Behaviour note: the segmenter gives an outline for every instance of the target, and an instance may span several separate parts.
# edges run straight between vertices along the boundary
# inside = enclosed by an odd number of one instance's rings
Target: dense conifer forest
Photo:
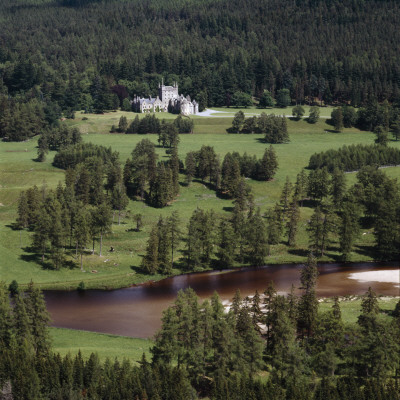
[[[267,90],[280,105],[287,105],[287,100],[296,102],[349,103],[357,107],[371,100],[398,102],[400,92],[399,32],[400,4],[395,1],[362,0],[296,1],[283,0],[187,1],[150,1],[28,0],[13,2],[1,1],[0,68],[0,92],[25,101],[34,98],[55,104],[68,113],[80,109],[99,111],[122,105],[123,99],[135,95],[148,96],[155,93],[162,75],[167,81],[179,81],[180,91],[197,99],[202,107],[232,105],[243,97],[240,93],[262,98],[261,105],[268,104]]]

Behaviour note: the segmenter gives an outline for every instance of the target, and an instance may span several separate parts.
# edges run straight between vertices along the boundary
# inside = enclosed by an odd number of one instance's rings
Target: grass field
[[[88,254],[84,259],[84,274],[77,268],[55,271],[43,269],[30,251],[30,233],[11,230],[11,224],[15,221],[17,200],[20,192],[36,184],[40,187],[53,188],[64,179],[64,172],[51,166],[54,153],[49,154],[44,163],[35,163],[37,139],[21,143],[0,143],[0,279],[8,283],[15,278],[22,285],[32,280],[46,288],[75,289],[81,280],[90,288],[106,288],[126,286],[148,280],[157,280],[163,276],[145,276],[138,267],[145,248],[149,231],[160,215],[167,216],[174,210],[178,211],[184,226],[195,208],[214,209],[217,213],[228,215],[233,202],[218,197],[200,182],[194,182],[190,187],[182,186],[180,194],[176,201],[165,209],[154,209],[141,202],[130,202],[128,208],[129,214],[140,213],[144,215],[144,226],[141,232],[132,232],[133,222],[129,215],[122,219],[121,225],[114,224],[112,234],[104,239],[104,258]],[[373,143],[374,135],[368,132],[361,132],[356,129],[345,129],[343,133],[329,132],[330,127],[322,118],[316,125],[310,125],[304,120],[288,122],[291,143],[274,146],[279,160],[279,168],[274,180],[269,182],[248,181],[252,187],[256,204],[264,212],[278,200],[287,175],[293,183],[298,172],[307,165],[309,158],[313,153],[353,143]],[[203,145],[212,145],[222,160],[227,152],[238,151],[261,157],[267,145],[261,141],[262,135],[227,134],[226,130],[231,124],[231,118],[195,117],[195,134],[180,135],[179,155],[183,159],[188,151],[197,150]],[[138,135],[108,134],[112,124],[117,124],[121,115],[127,115],[129,122],[136,114],[123,112],[115,112],[102,115],[86,115],[77,113],[76,119],[67,123],[82,130],[84,141],[111,147],[120,153],[120,159],[123,164],[137,143],[145,137],[157,144],[157,135]],[[288,250],[284,244],[274,246],[267,263],[302,262],[308,243],[304,228],[313,210],[304,206],[301,210],[301,221],[298,236],[297,248]],[[371,255],[355,253],[351,256],[353,261],[371,260]],[[366,246],[372,243],[373,235],[363,235],[359,241],[359,245]],[[323,261],[337,261],[338,253],[334,249],[326,254]],[[385,168],[386,173],[393,177],[400,177],[400,167]],[[160,159],[166,157],[164,149],[156,148]],[[348,174],[348,184],[355,182],[355,174]],[[391,142],[392,146],[400,147],[400,142]],[[157,116],[175,118],[167,113]],[[115,253],[108,252],[111,246],[115,248]],[[176,268],[175,274],[182,272]]]
[[[147,359],[150,359],[150,352],[149,350],[153,343],[151,340],[127,337],[105,334],[83,331],[59,328],[50,328],[50,335],[52,342],[52,348],[55,353],[59,353],[64,356],[69,353],[73,356],[80,350],[83,358],[86,359],[93,353],[97,353],[101,361],[105,361],[108,357],[111,361],[117,358],[120,360],[124,359],[128,359],[133,362],[139,361],[145,352]]]

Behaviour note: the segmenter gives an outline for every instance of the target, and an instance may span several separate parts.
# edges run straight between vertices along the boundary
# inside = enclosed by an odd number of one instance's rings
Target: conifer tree
[[[23,229],[28,227],[29,223],[29,209],[28,200],[26,195],[24,191],[23,190],[20,194],[18,201],[18,210],[17,225],[19,229]]]
[[[10,304],[9,297],[9,293],[4,282],[0,282],[0,349],[3,349],[8,348],[11,342],[13,320],[12,319],[12,310]],[[0,355],[2,351],[0,350]]]
[[[294,190],[294,195],[300,202],[300,206],[303,207],[303,201],[304,199],[307,194],[307,188],[308,182],[307,175],[304,169],[302,169],[300,173],[297,176],[295,185]]]
[[[182,231],[180,227],[181,222],[177,211],[173,211],[171,215],[167,220],[168,233],[170,237],[171,257],[171,269],[173,268],[174,264],[175,257],[178,247],[182,240]]]
[[[158,269],[164,274],[169,274],[172,272],[171,253],[171,238],[168,221],[164,221],[164,219],[160,216],[157,224],[158,246]]]
[[[336,167],[332,174],[331,185],[331,190],[330,190],[332,197],[333,203],[336,208],[340,207],[342,201],[346,190],[346,183],[345,176],[343,171],[337,168]]]
[[[30,321],[31,328],[32,342],[37,355],[42,356],[49,354],[50,350],[50,338],[48,328],[50,321],[50,316],[46,308],[44,297],[39,288],[33,285],[32,281],[28,287],[24,301],[25,301],[27,314]]]
[[[142,214],[138,213],[133,216],[133,221],[136,225],[136,232],[140,232],[140,229],[143,225],[143,218]]]
[[[268,219],[267,232],[268,244],[273,245],[279,244],[282,236],[283,231],[283,227],[281,211],[281,207],[277,203],[274,208],[269,210],[267,215]]]
[[[172,175],[172,181],[173,191],[172,196],[175,197],[179,194],[179,187],[180,189],[179,182],[179,164],[180,164],[178,155],[177,148],[175,145],[172,149],[171,158],[170,156],[169,164],[171,169]]]
[[[233,120],[232,123],[232,132],[235,133],[240,133],[243,126],[245,120],[245,116],[243,112],[244,111],[239,110],[235,115]]]
[[[75,241],[76,247],[76,253],[80,253],[80,267],[83,271],[83,255],[85,251],[85,247],[90,237],[90,217],[87,210],[84,208],[79,208],[77,212],[76,218],[74,226],[73,236]]]
[[[236,241],[237,239],[233,228],[231,223],[227,219],[223,218],[220,222],[218,232],[218,245],[219,249],[217,255],[219,262],[222,268],[230,268],[233,266],[235,257],[236,249]]]
[[[32,340],[31,321],[28,314],[23,296],[23,294],[18,294],[15,298],[15,303],[13,311],[13,327],[18,345],[21,346],[26,342],[27,345],[32,346]]]
[[[186,170],[185,168],[186,176],[186,182],[189,186],[191,183],[193,178],[196,174],[196,160],[193,152],[188,152],[185,159],[185,164]]]
[[[126,190],[124,185],[121,180],[113,189],[111,195],[111,202],[113,210],[117,210],[118,212],[118,225],[120,225],[120,221],[121,211],[125,209],[129,203],[129,199],[126,194]]]
[[[343,259],[347,262],[350,258],[350,254],[354,246],[355,241],[358,237],[360,233],[359,219],[361,213],[360,206],[354,197],[349,197],[343,201],[340,215],[339,224],[339,237],[340,249]]]
[[[265,264],[265,258],[268,253],[268,238],[265,225],[262,217],[260,213],[259,207],[256,212],[249,218],[248,224],[247,241],[248,239],[247,248],[247,256],[249,261],[252,265],[259,266]]]
[[[142,266],[147,273],[151,274],[155,274],[158,270],[159,265],[158,264],[159,257],[158,254],[159,241],[158,236],[158,227],[154,226],[151,230],[146,249],[146,253],[142,261]]]
[[[257,180],[267,181],[272,179],[276,173],[278,165],[276,154],[274,149],[271,144],[270,147],[266,149],[262,158],[258,164],[257,173]]]
[[[309,338],[313,331],[315,324],[318,311],[318,301],[316,295],[316,288],[318,272],[316,260],[312,253],[310,253],[307,262],[302,269],[300,278],[302,294],[299,300],[298,307],[299,312],[297,324],[298,330],[303,338],[305,334]]]
[[[121,133],[125,133],[128,127],[128,124],[126,116],[122,115],[120,118],[118,126],[118,131]]]
[[[47,253],[51,230],[52,226],[52,222],[49,214],[48,213],[43,203],[39,209],[37,220],[34,227],[33,244],[40,252],[41,256],[42,263],[44,263],[45,254]]]
[[[102,244],[104,235],[110,232],[112,223],[112,215],[111,208],[109,204],[104,202],[100,204],[92,210],[91,215],[91,224],[94,226],[96,234],[100,234],[100,239],[99,256],[102,257]]]
[[[286,230],[288,237],[288,246],[292,246],[291,247],[295,246],[296,240],[296,236],[298,229],[298,224],[300,217],[300,212],[297,198],[294,196],[291,203],[287,213],[288,217],[286,225]]]
[[[290,203],[290,199],[292,194],[293,188],[293,186],[289,179],[287,175],[286,179],[280,198],[280,203],[279,203],[281,208],[282,222],[284,223],[287,218],[289,213]]]

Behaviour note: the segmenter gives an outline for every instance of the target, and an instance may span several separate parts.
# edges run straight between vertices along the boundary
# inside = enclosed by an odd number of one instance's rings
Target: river
[[[289,292],[292,284],[298,288],[301,265],[273,265],[262,267],[197,273],[172,277],[159,281],[128,288],[108,291],[96,290],[88,290],[84,292],[46,291],[44,296],[53,321],[53,326],[145,338],[152,337],[161,325],[162,311],[173,302],[179,290],[191,287],[202,298],[210,297],[216,290],[225,304],[232,298],[236,289],[240,289],[242,296],[253,295],[256,289],[262,294],[270,281],[274,282],[277,291],[283,294]],[[378,295],[400,296],[399,271],[399,263],[384,263],[322,264],[318,266],[319,272],[317,296],[324,297],[364,294],[370,285]]]

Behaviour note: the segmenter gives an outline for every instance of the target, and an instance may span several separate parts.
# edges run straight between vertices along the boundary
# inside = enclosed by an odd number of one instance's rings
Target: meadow
[[[233,201],[220,198],[200,182],[194,182],[188,187],[183,184],[185,176],[181,176],[181,189],[179,197],[169,206],[163,209],[154,209],[141,202],[131,200],[120,225],[114,223],[112,233],[105,238],[103,257],[97,257],[98,242],[93,256],[89,253],[84,257],[84,273],[77,268],[64,268],[59,271],[43,269],[30,249],[30,232],[12,230],[12,224],[15,220],[19,193],[34,185],[45,190],[53,188],[64,179],[64,171],[54,168],[51,163],[55,153],[50,153],[44,163],[35,162],[37,138],[25,143],[0,143],[0,276],[7,284],[14,279],[23,285],[32,280],[43,288],[75,289],[82,280],[88,288],[107,288],[127,286],[149,280],[162,279],[161,275],[150,276],[143,273],[139,266],[145,249],[149,231],[160,215],[167,216],[177,210],[184,227],[196,207],[215,210],[219,214],[229,215]],[[264,212],[278,201],[287,175],[293,183],[298,172],[308,164],[309,158],[313,153],[354,143],[373,143],[375,136],[369,132],[362,132],[354,128],[346,129],[341,133],[335,133],[322,117],[314,126],[303,120],[298,121],[288,120],[290,143],[274,145],[278,158],[279,168],[274,180],[267,182],[248,181],[252,188],[256,205]],[[227,152],[237,151],[261,157],[268,144],[262,143],[262,136],[253,134],[227,134],[226,130],[231,124],[232,118],[194,116],[195,129],[193,134],[180,135],[179,154],[183,160],[187,152],[200,149],[203,144],[213,146],[222,159]],[[109,134],[111,125],[117,125],[121,115],[126,115],[129,123],[137,114],[118,111],[101,115],[77,113],[75,119],[66,121],[69,125],[78,127],[83,134],[83,140],[112,148],[119,152],[121,163],[125,163],[136,144],[145,137],[157,144],[157,135],[141,135]],[[296,248],[288,250],[283,243],[272,247],[267,263],[303,262],[308,244],[305,228],[313,210],[303,206]],[[134,225],[132,214],[141,213],[144,218],[144,226],[140,232],[133,232]],[[366,230],[356,245],[366,247],[373,243],[373,235]],[[352,253],[352,261],[367,261],[373,258],[368,252]],[[333,246],[320,261],[337,261],[339,254]],[[386,173],[393,177],[400,177],[400,167],[385,168]],[[166,159],[165,149],[157,147],[159,159]],[[347,174],[348,185],[355,183],[355,174]],[[333,108],[321,108],[321,113],[328,115]],[[160,118],[176,118],[169,114],[159,114]],[[173,274],[182,273],[179,263]],[[400,147],[400,142],[391,142],[391,146]],[[285,110],[291,114],[291,107]],[[254,109],[258,113],[264,110]],[[112,246],[116,251],[110,252]],[[246,109],[246,113],[254,110]]]
[[[139,361],[144,353],[149,361],[150,357],[150,348],[153,344],[152,340],[135,338],[106,334],[84,331],[59,328],[49,328],[49,331],[52,344],[52,348],[55,353],[60,353],[63,357],[67,354],[75,355],[80,351],[84,359],[88,359],[92,353],[96,353],[101,361],[105,361],[108,358],[113,361],[117,357],[121,362],[124,358],[134,362]]]

